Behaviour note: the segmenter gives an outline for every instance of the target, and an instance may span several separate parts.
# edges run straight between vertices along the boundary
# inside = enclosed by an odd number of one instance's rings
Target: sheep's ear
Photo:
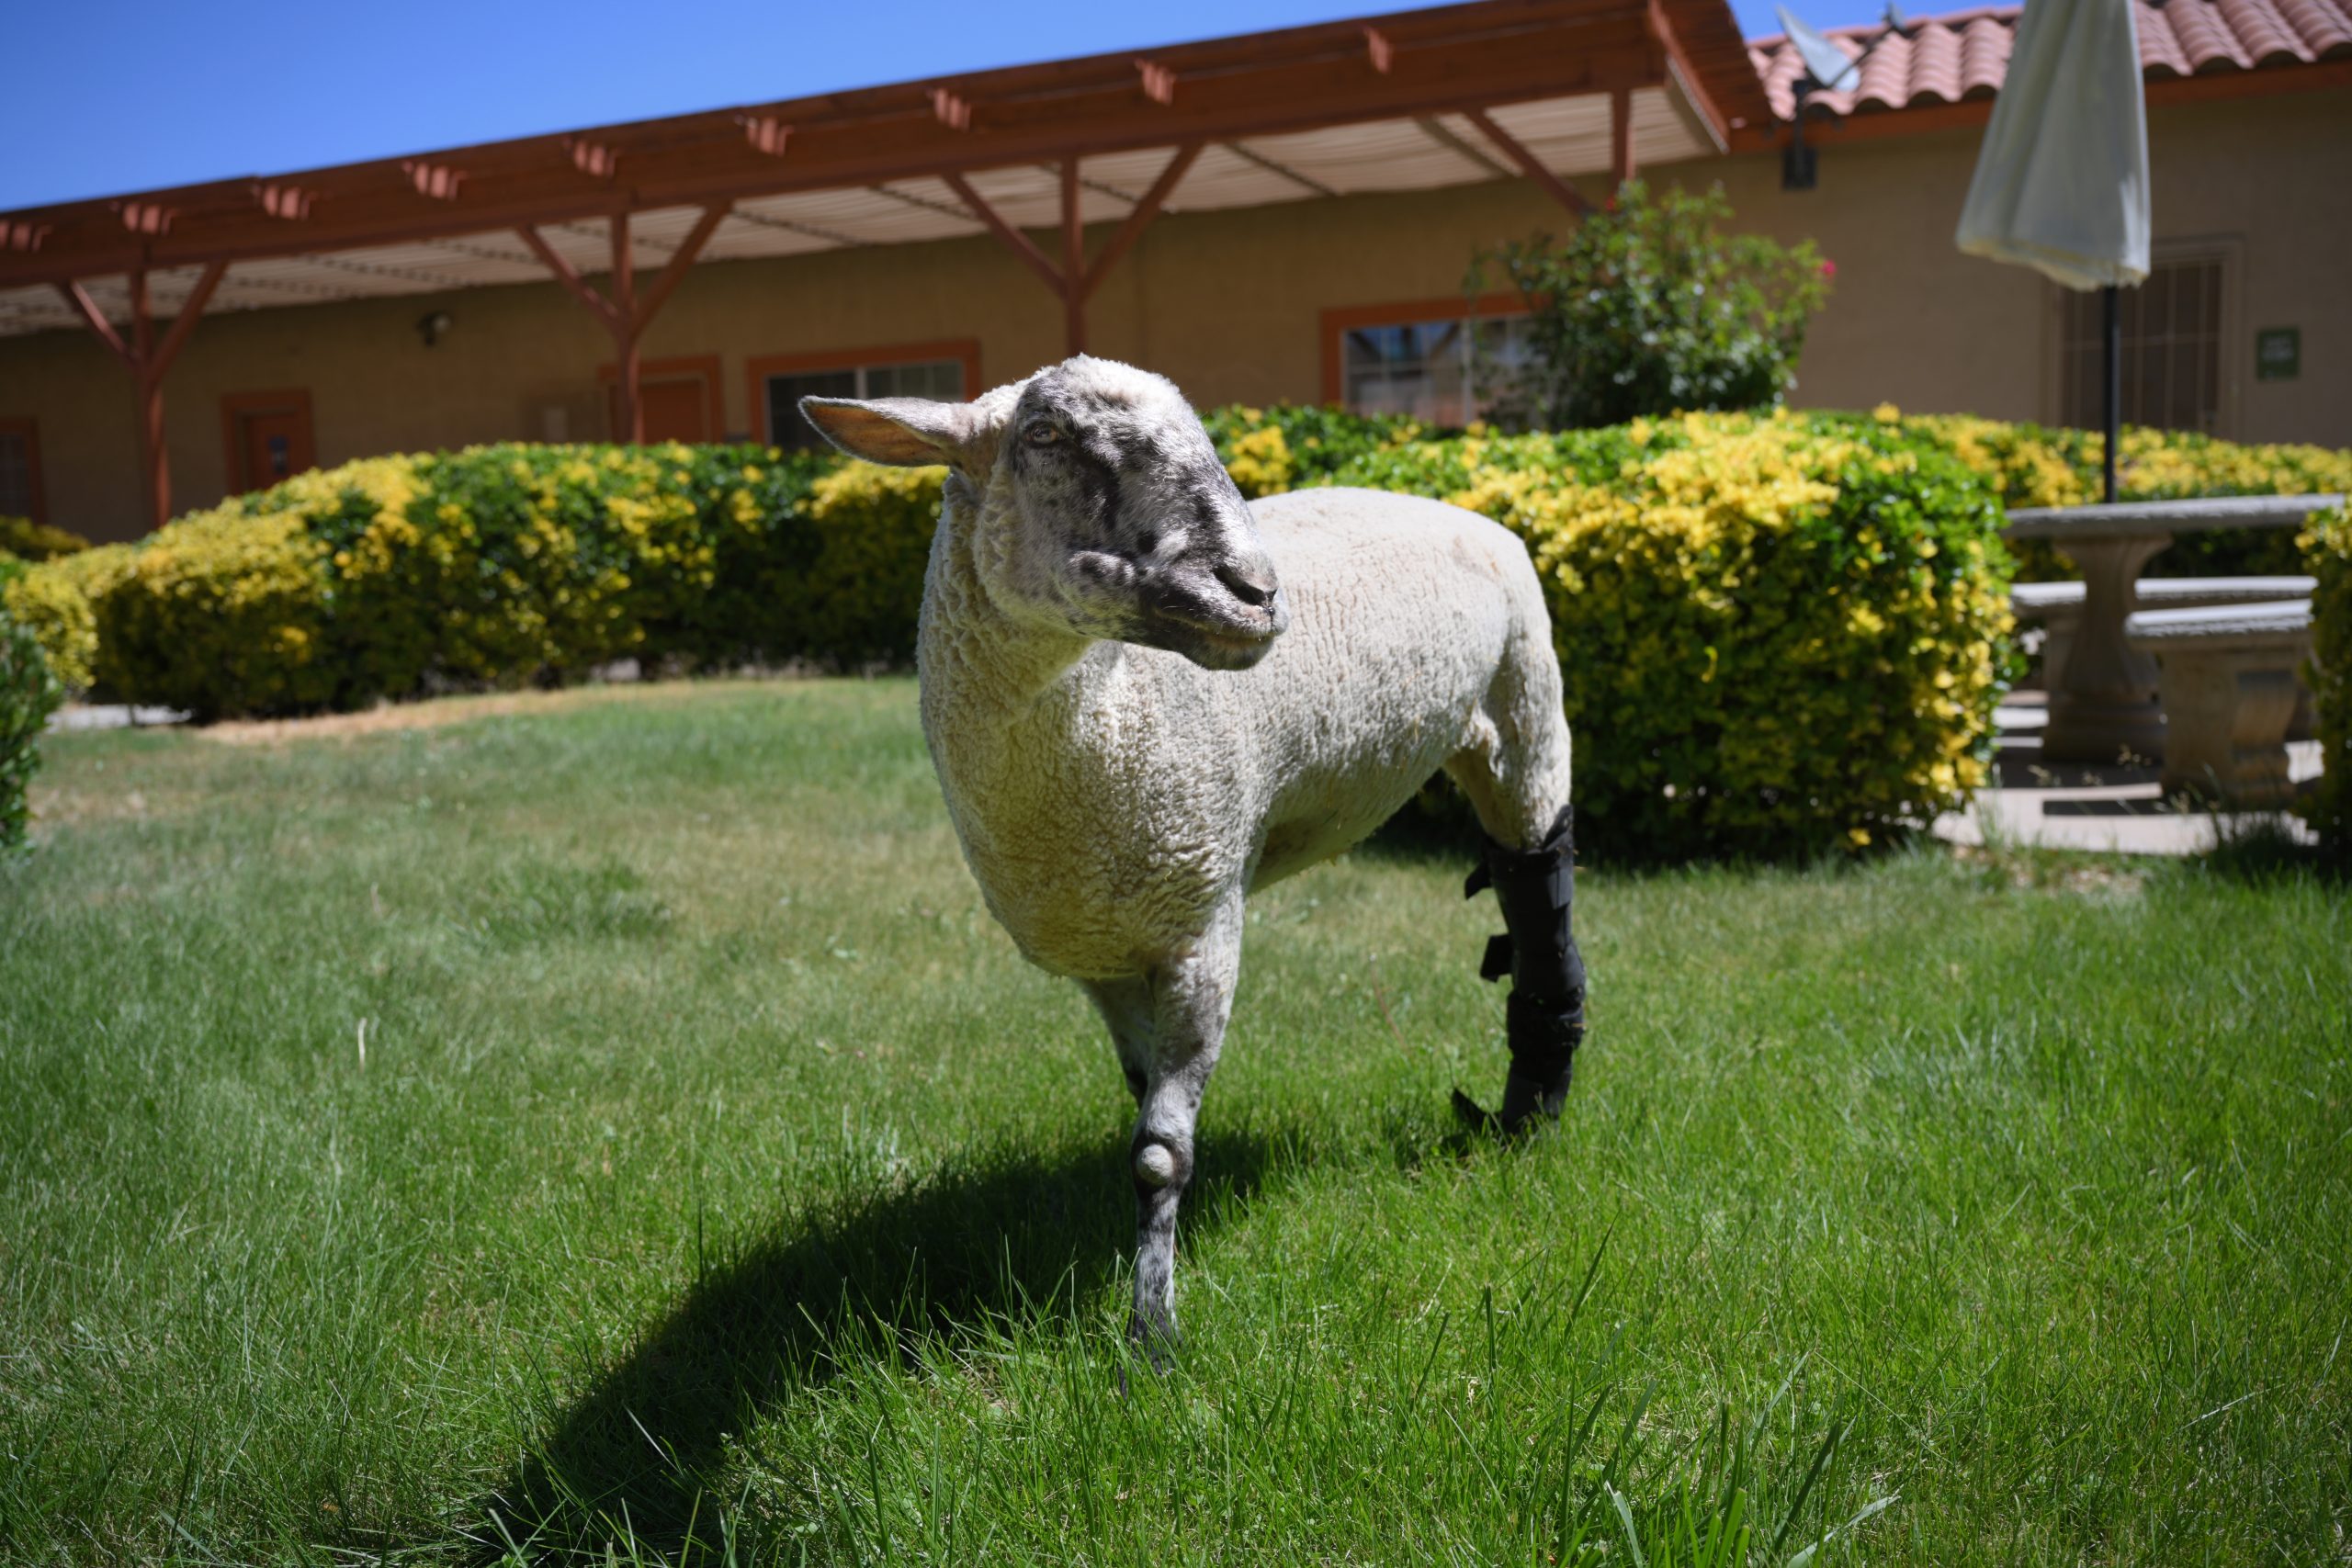
[[[888,398],[867,400],[808,396],[800,400],[799,408],[811,425],[833,446],[851,456],[889,466],[964,465],[969,458],[978,423],[972,404],[909,398]]]

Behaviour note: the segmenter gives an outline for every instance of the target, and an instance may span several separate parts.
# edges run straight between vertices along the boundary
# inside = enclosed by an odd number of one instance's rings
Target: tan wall
[[[1817,191],[1781,192],[1777,156],[1723,157],[1651,172],[1654,177],[1724,185],[1743,222],[1785,239],[1814,237],[1838,274],[1802,364],[1798,402],[2048,419],[2056,415],[2055,288],[2026,271],[1961,256],[1951,243],[1979,137],[1968,130],[1825,148]],[[202,322],[170,375],[167,415],[175,502],[183,509],[218,499],[226,484],[222,396],[297,386],[310,390],[322,464],[374,453],[538,436],[540,406],[563,402],[581,437],[602,430],[597,375],[610,341],[579,305],[551,284],[220,316]],[[1524,181],[1497,182],[1430,193],[1320,200],[1162,219],[1106,282],[1089,310],[1091,348],[1167,372],[1198,402],[1314,400],[1322,396],[1321,310],[1457,294],[1473,248],[1565,225],[1565,215]],[[2233,246],[2226,321],[2226,434],[2352,446],[2352,205],[2334,196],[2352,185],[2352,94],[2308,94],[2158,109],[2150,118],[2158,246],[2187,238]],[[647,356],[720,355],[724,430],[757,430],[744,365],[752,357],[937,339],[977,338],[987,381],[1012,379],[1061,355],[1059,304],[993,240],[978,239],[697,266],[648,333]],[[129,377],[87,333],[60,332],[0,342],[0,415],[39,418],[51,519],[103,537],[130,536],[143,525]],[[2259,384],[2251,379],[2255,328],[2301,327],[2301,379]],[[437,347],[424,348],[413,323],[437,309],[456,321]]]

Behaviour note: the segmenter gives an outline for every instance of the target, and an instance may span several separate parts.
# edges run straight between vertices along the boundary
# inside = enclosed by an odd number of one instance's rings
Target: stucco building
[[[345,169],[0,216],[0,506],[112,538],[151,526],[158,467],[141,446],[157,423],[174,512],[306,467],[369,454],[509,439],[715,438],[800,439],[784,412],[803,390],[966,394],[1062,356],[1069,343],[1167,372],[1198,402],[1332,400],[1455,416],[1477,393],[1461,383],[1464,270],[1478,247],[1567,226],[1621,175],[1725,190],[1743,226],[1818,243],[1837,275],[1804,355],[1796,401],[2095,423],[2096,312],[2029,272],[1962,256],[1951,239],[2017,12],[1982,11],[1833,34],[1865,67],[1850,93],[1815,96],[1818,186],[1782,188],[1796,61],[1781,39],[1741,43],[1721,0],[1627,6],[1623,38],[1600,28],[1605,7],[1483,4],[1175,49],[1117,62],[1080,62],[874,92],[867,112],[925,118],[895,167],[831,169],[808,106],[730,112],[725,130],[775,168],[776,193],[730,172],[707,201],[640,126],[401,161],[401,206]],[[2142,9],[2158,271],[2125,309],[2125,418],[2248,440],[2352,445],[2352,0],[2173,0]],[[1221,75],[1283,69],[1329,103],[1261,129],[1216,98]],[[1040,95],[1054,70],[1104,84],[1078,109]],[[1066,117],[1062,157],[1017,139],[1050,112]],[[142,271],[153,307],[143,352],[128,278]],[[1426,67],[1454,85],[1415,98],[1403,79]],[[1508,333],[1509,299],[1485,299],[1488,333]],[[1149,112],[1191,118],[1150,146]],[[191,296],[203,307],[184,333],[168,319]],[[549,167],[519,168],[544,143]]]

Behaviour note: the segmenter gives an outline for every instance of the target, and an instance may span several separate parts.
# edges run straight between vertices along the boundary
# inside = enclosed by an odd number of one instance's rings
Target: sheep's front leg
[[[1238,898],[1215,919],[1192,950],[1172,959],[1149,976],[1154,1006],[1153,1041],[1130,1156],[1137,1207],[1137,1236],[1131,1335],[1157,1360],[1178,1333],[1173,1305],[1175,1226],[1181,1199],[1194,1171],[1194,1134],[1201,1100],[1218,1056],[1238,977],[1242,921]]]

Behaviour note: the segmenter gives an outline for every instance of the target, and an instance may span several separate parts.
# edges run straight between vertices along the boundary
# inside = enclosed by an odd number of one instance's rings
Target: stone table
[[[2049,761],[2110,763],[2125,753],[2154,759],[2163,756],[2164,717],[2157,698],[2158,673],[2154,659],[2126,643],[2123,623],[2139,607],[2136,583],[2142,569],[2179,534],[2216,529],[2294,527],[2314,513],[2343,504],[2342,495],[2204,498],[2011,511],[2007,534],[2011,539],[2047,539],[2074,560],[2084,576],[2085,598],[2078,630],[2063,669],[2052,671],[2043,755]]]

